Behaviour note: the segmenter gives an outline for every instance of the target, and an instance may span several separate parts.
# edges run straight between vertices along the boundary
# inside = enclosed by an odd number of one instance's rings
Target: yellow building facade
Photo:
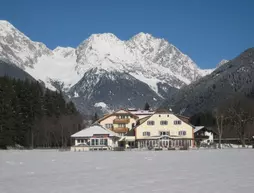
[[[193,147],[193,140],[194,136],[193,131],[194,130],[193,126],[183,121],[171,112],[163,112],[157,112],[151,116],[138,120],[137,125],[135,129],[135,134],[136,144],[139,148],[158,147],[163,147],[167,148],[172,147]]]

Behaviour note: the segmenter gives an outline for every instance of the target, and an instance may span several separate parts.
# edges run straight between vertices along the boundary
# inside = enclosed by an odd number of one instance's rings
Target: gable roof
[[[203,126],[195,126],[194,130],[194,134],[195,133],[203,129],[205,127]]]
[[[206,131],[211,132],[215,134],[218,134],[210,128],[208,128],[204,126],[195,126],[194,129],[194,133],[198,132],[199,131],[204,129]]]
[[[139,123],[139,125],[136,125],[136,128],[141,125],[149,119],[151,119],[149,118],[153,116],[151,114],[150,116],[144,117],[137,120],[137,123]]]
[[[141,124],[136,126],[136,128],[137,128],[147,121],[156,114],[172,114],[173,115],[185,123],[193,128],[196,127],[191,124],[187,122],[182,120],[182,119],[178,117],[179,116],[169,111],[162,109],[162,111],[157,112],[159,113],[154,113],[154,114],[147,117],[142,118],[137,121],[143,121]],[[187,116],[186,118],[188,118]],[[163,113],[160,113],[161,112]]]
[[[180,119],[185,122],[188,122],[189,124],[190,118],[191,117],[184,116],[179,114],[175,114],[175,116],[176,116]]]
[[[156,112],[151,110],[147,110],[137,109],[139,110],[135,109],[128,109],[128,111],[135,115],[151,115],[155,113]]]
[[[100,125],[94,124],[96,125],[93,125],[78,132],[70,136],[73,137],[91,137],[96,134],[110,135],[108,136],[112,137],[114,136],[119,137],[116,133],[110,130],[105,128]]]
[[[117,115],[119,111],[124,111],[129,114],[133,116],[135,118],[133,119],[138,119],[138,116],[125,109],[120,109],[110,114],[108,114],[104,116],[95,122],[101,123],[100,122],[102,121],[108,118],[108,117]],[[119,114],[121,114],[120,112]]]

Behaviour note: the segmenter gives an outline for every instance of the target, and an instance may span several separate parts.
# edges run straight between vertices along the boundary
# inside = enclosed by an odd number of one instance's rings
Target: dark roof
[[[157,109],[154,114],[162,114],[167,113],[165,114],[171,113],[172,113],[172,112],[166,109]]]

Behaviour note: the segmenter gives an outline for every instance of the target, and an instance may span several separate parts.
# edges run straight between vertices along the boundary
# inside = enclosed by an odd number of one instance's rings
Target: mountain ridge
[[[226,102],[235,96],[241,95],[246,96],[253,94],[254,86],[254,48],[249,48],[233,59],[224,63],[224,64],[215,69],[212,73],[189,85],[182,88],[172,96],[166,100],[162,106],[168,108],[173,106],[173,109],[177,112],[183,113],[185,115],[190,116],[200,112],[211,111],[217,106]]]
[[[77,93],[74,88],[78,90],[77,86],[82,85],[81,80],[86,81],[86,72],[94,72],[98,73],[90,76],[97,75],[102,72],[103,76],[107,74],[102,71],[93,71],[93,69],[99,69],[107,71],[108,73],[112,72],[112,76],[115,76],[115,81],[122,81],[118,74],[127,74],[126,78],[133,77],[139,86],[146,84],[150,90],[145,92],[155,92],[158,98],[164,98],[169,95],[173,88],[180,88],[210,73],[212,70],[206,70],[200,69],[190,57],[184,54],[177,48],[164,39],[154,37],[150,34],[140,32],[128,40],[120,40],[118,37],[111,33],[93,34],[78,45],[77,48],[67,47],[57,47],[53,50],[49,49],[45,44],[31,40],[11,24],[6,21],[0,21],[0,59],[5,59],[15,64],[36,79],[45,83],[45,86],[52,90],[56,90],[60,89],[72,96],[78,96],[82,98],[81,92]],[[133,85],[130,81],[129,85]],[[90,94],[94,92],[90,90]],[[109,85],[104,86],[109,87]]]

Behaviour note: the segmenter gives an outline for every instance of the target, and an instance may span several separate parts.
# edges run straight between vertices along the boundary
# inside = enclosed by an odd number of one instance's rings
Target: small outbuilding
[[[110,130],[105,128],[100,125],[96,124],[82,130],[72,135],[71,136],[71,137],[74,141],[74,146],[70,147],[72,151],[80,151],[99,150],[110,150],[118,146],[118,141],[121,137],[116,133]]]
[[[214,131],[204,126],[196,126],[194,129],[194,135],[196,146],[200,146],[204,145],[207,146],[211,145],[214,141],[214,137],[216,134]]]

